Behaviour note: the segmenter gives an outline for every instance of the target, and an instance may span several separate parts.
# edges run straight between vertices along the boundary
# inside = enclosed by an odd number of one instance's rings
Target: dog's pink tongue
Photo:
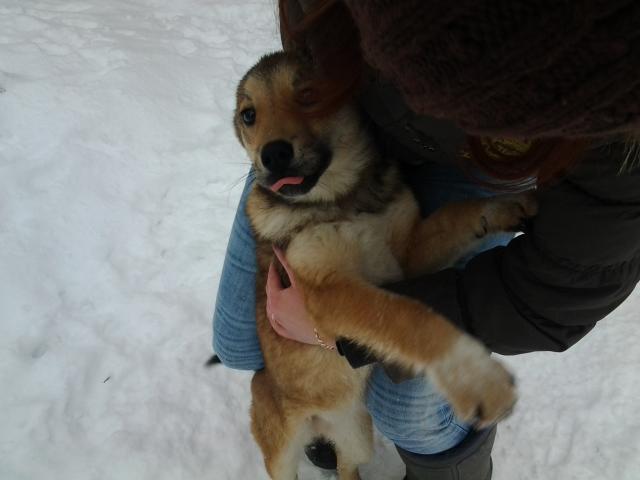
[[[304,177],[285,177],[280,179],[270,187],[272,191],[276,192],[280,190],[284,185],[296,185],[300,184],[304,181]]]

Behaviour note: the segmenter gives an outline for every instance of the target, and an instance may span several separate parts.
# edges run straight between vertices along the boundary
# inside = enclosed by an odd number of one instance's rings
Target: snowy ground
[[[246,164],[229,124],[235,83],[260,54],[278,47],[274,8],[270,0],[0,0],[0,392],[0,480],[64,479],[69,480],[266,479],[261,460],[248,429],[248,373],[200,367],[210,352],[210,319],[227,237]],[[501,428],[495,450],[496,480],[640,480],[639,347],[638,292],[580,344],[564,355],[537,354],[507,359],[518,374],[522,397],[516,412]],[[400,479],[403,471],[393,449],[379,440],[375,462],[362,470],[365,480]],[[306,465],[300,478],[319,479],[319,474]]]

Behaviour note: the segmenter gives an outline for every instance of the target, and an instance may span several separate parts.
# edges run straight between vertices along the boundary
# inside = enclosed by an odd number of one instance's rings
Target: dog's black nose
[[[294,154],[292,145],[290,143],[283,140],[277,140],[264,145],[261,154],[261,159],[264,166],[271,172],[277,174],[283,174],[290,165]]]

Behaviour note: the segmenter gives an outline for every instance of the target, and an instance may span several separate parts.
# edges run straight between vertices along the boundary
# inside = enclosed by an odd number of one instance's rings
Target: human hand
[[[296,282],[293,272],[287,262],[281,249],[274,246],[273,250],[278,260],[285,269],[291,285],[287,287],[283,286],[274,262],[270,264],[266,285],[267,302],[266,306],[267,316],[272,327],[280,336],[306,344],[321,345],[316,334],[315,325],[306,310],[303,294],[301,288]],[[327,339],[322,339],[328,349],[335,349],[335,342]]]

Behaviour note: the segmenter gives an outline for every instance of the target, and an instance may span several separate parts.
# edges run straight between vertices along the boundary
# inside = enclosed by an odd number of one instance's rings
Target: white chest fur
[[[318,224],[306,228],[293,237],[287,251],[287,257],[294,270],[300,270],[322,272],[338,271],[342,272],[349,271],[371,283],[379,285],[383,283],[401,279],[404,273],[394,253],[392,247],[394,237],[409,231],[419,211],[415,200],[409,190],[405,190],[397,196],[383,212],[374,214],[366,213],[356,213],[343,220]]]

